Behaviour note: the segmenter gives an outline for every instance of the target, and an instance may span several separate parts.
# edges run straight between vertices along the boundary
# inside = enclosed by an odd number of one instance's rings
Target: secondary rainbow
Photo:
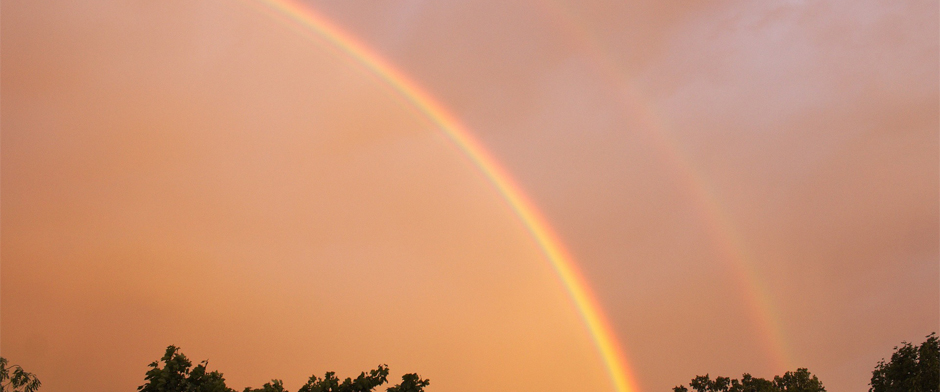
[[[533,237],[560,278],[578,310],[599,352],[617,392],[633,392],[638,391],[633,374],[619,343],[597,300],[589,289],[587,283],[574,264],[571,257],[538,210],[499,164],[452,114],[417,84],[355,38],[334,25],[314,10],[291,0],[255,0],[265,5],[272,16],[288,19],[298,32],[319,42],[326,42],[331,47],[352,59],[391,87],[402,98],[440,129],[485,176],[499,192]]]
[[[555,0],[532,0],[533,7],[545,12],[545,16],[569,37],[586,50],[597,72],[621,92],[620,96],[621,102],[643,126],[651,137],[651,146],[657,149],[665,165],[671,168],[679,181],[684,184],[697,204],[701,222],[705,224],[717,254],[725,263],[727,268],[732,274],[755,325],[763,336],[763,345],[771,363],[780,372],[792,370],[794,361],[785,337],[784,329],[768,290],[765,286],[759,272],[742,236],[727,213],[706,175],[693,164],[681,147],[680,143],[671,136],[667,119],[656,112],[655,107],[648,103],[607,53],[610,53],[587,25],[577,17],[577,13],[566,9],[564,4]]]

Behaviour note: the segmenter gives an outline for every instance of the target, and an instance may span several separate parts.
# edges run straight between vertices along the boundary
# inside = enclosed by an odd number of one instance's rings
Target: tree
[[[386,392],[423,392],[424,387],[429,386],[429,380],[420,378],[417,374],[407,374],[402,377],[402,384],[388,388]]]
[[[876,366],[872,373],[869,392],[937,392],[940,387],[940,344],[936,332],[927,336],[927,340],[918,347],[906,342],[902,342],[902,346],[896,347],[890,361],[886,363],[883,358]]]
[[[36,392],[42,384],[34,374],[25,371],[18,365],[9,365],[7,359],[0,357],[0,392]]]
[[[265,383],[262,388],[258,389],[253,389],[249,387],[246,387],[243,392],[288,392],[283,386],[282,381],[277,379],[273,379],[271,383]]]
[[[298,390],[298,392],[370,392],[387,381],[389,371],[387,365],[380,365],[375,369],[370,371],[368,375],[363,371],[355,380],[347,377],[341,384],[333,372],[327,372],[322,380],[314,375],[310,377],[307,383]],[[390,390],[396,387],[387,389]]]
[[[800,368],[795,372],[787,372],[782,376],[775,376],[773,384],[776,388],[782,392],[825,392],[825,388],[815,375],[813,375],[805,368]]]
[[[207,372],[208,361],[203,361],[191,370],[192,362],[180,352],[178,347],[172,345],[167,347],[165,354],[159,361],[154,361],[149,365],[150,369],[145,376],[145,384],[138,387],[138,391],[143,392],[236,392],[226,386],[223,375],[217,371]],[[163,366],[159,366],[162,360]]]
[[[137,388],[141,392],[235,392],[235,390],[226,386],[223,374],[217,371],[207,372],[208,361],[203,361],[191,370],[192,362],[175,347],[171,345],[167,349],[163,357],[149,365],[150,369],[145,376],[145,384]],[[347,378],[341,382],[334,372],[327,372],[323,378],[312,376],[297,392],[372,392],[378,387],[386,383],[389,372],[387,365],[379,365],[376,369],[361,373],[356,379]],[[421,378],[413,373],[402,376],[402,383],[388,388],[387,392],[424,392],[424,388],[429,385],[429,380]],[[242,392],[287,392],[281,380],[275,379],[258,389],[246,387]]]
[[[754,377],[749,374],[745,373],[740,380],[726,377],[716,377],[713,381],[708,374],[696,377],[688,384],[695,392],[826,392],[821,382],[805,368],[800,368],[795,372],[787,372],[782,376],[775,376],[773,381]],[[684,386],[677,386],[673,388],[674,392],[687,392],[690,390]]]

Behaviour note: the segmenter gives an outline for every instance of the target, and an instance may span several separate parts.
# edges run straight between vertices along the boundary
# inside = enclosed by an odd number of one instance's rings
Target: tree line
[[[237,392],[225,384],[223,374],[218,371],[207,371],[208,361],[203,361],[194,367],[189,359],[179,351],[178,347],[170,345],[160,360],[151,363],[145,375],[145,383],[137,388],[139,392]],[[356,379],[348,378],[342,381],[332,372],[326,372],[323,378],[313,375],[297,392],[371,392],[387,382],[389,371],[388,365],[380,365],[375,369],[361,373]],[[429,380],[420,378],[417,374],[412,373],[403,375],[401,383],[387,388],[386,392],[423,392],[425,387],[429,385]],[[280,379],[274,379],[259,388],[246,387],[242,392],[288,392]]]
[[[895,348],[890,360],[880,360],[872,373],[869,392],[940,392],[940,341],[935,333],[931,333],[920,346],[905,342]],[[137,388],[139,392],[238,392],[226,385],[223,374],[218,371],[209,371],[205,360],[195,366],[176,346],[170,345],[160,359],[151,363],[144,377],[144,384]],[[822,382],[804,367],[769,380],[752,376],[746,373],[739,379],[719,376],[713,379],[707,374],[693,378],[688,387],[680,385],[672,389],[676,392],[712,392],[827,392]],[[339,379],[334,372],[326,372],[323,378],[314,375],[296,392],[372,392],[387,382],[389,370],[387,365],[380,365],[375,369],[363,372],[356,378]],[[0,357],[0,392],[37,392],[42,384],[35,374],[27,372],[17,365],[10,365],[6,358]],[[413,373],[403,375],[401,383],[387,388],[385,392],[423,392],[430,382]],[[288,392],[280,379],[274,379],[259,388],[246,387],[242,392]]]
[[[936,333],[931,333],[921,345],[917,346],[911,343],[905,342],[895,350],[889,361],[881,360],[873,370],[869,385],[869,392],[940,392],[940,343]],[[746,373],[739,379],[732,379],[728,377],[718,377],[711,379],[709,375],[694,377],[688,385],[694,392],[827,392],[822,382],[805,368],[800,368],[793,372],[787,372],[782,376],[776,376],[771,380],[754,377]],[[690,392],[689,388],[681,385],[673,388],[673,392]]]

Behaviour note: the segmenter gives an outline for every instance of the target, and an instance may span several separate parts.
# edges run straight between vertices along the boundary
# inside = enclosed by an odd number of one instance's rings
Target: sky
[[[568,288],[505,195],[441,127],[369,65],[264,0],[34,2],[11,0],[0,3],[0,353],[40,377],[44,391],[134,390],[168,344],[224,373],[229,386],[240,389],[278,378],[294,390],[313,375],[335,370],[342,378],[388,363],[393,380],[410,371],[432,380],[428,391],[616,391],[603,358]],[[437,106],[445,108],[511,178],[564,247],[605,319],[639,392],[664,391],[700,375],[771,377],[806,366],[832,392],[866,390],[873,367],[903,341],[918,342],[940,327],[940,10],[937,1],[555,1],[300,0],[293,4],[316,13],[422,89]]]

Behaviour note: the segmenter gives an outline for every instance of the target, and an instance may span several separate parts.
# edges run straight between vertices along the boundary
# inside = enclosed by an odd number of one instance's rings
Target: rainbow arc
[[[276,18],[288,20],[296,32],[320,43],[324,43],[356,63],[382,81],[413,109],[440,130],[480,171],[502,196],[510,208],[519,218],[548,260],[572,299],[597,348],[616,392],[639,392],[632,369],[616,336],[599,303],[565,247],[533,203],[500,164],[453,114],[419,85],[353,36],[344,31],[313,9],[293,0],[253,0],[264,5],[263,9]],[[768,348],[774,354],[777,367],[786,366],[788,362],[779,325],[774,316],[767,293],[756,285],[756,271],[749,263],[742,242],[705,180],[684,157],[677,143],[665,132],[653,132],[656,146],[694,193],[702,214],[722,254],[735,272],[758,324],[769,339]],[[611,77],[624,92],[625,104],[638,109],[643,121],[656,129],[662,129],[664,123],[651,108],[640,104],[638,96],[610,62],[597,60],[602,73]],[[552,9],[554,19],[578,37],[595,53],[602,52],[581,26]]]
[[[651,144],[662,158],[663,164],[671,168],[680,183],[684,184],[697,206],[700,221],[705,225],[716,252],[731,273],[755,326],[762,334],[762,342],[771,364],[779,371],[793,370],[793,356],[786,341],[783,327],[768,289],[765,284],[744,239],[706,176],[692,161],[676,139],[668,132],[669,126],[667,119],[656,111],[655,107],[646,103],[641,94],[614,60],[606,54],[613,52],[606,48],[590,27],[560,0],[532,0],[534,6],[544,11],[549,21],[580,45],[589,55],[596,72],[603,77],[620,92],[621,102],[649,132]]]
[[[302,27],[297,32],[317,41],[326,41],[335,49],[352,59],[392,88],[396,93],[444,133],[463,154],[480,170],[501,195],[529,232],[552,266],[572,299],[596,346],[616,391],[621,392],[633,392],[638,391],[633,374],[619,343],[597,300],[594,296],[570,255],[538,210],[503,167],[483,147],[454,115],[416,83],[358,40],[338,27],[314,10],[292,0],[257,0],[279,15]]]

